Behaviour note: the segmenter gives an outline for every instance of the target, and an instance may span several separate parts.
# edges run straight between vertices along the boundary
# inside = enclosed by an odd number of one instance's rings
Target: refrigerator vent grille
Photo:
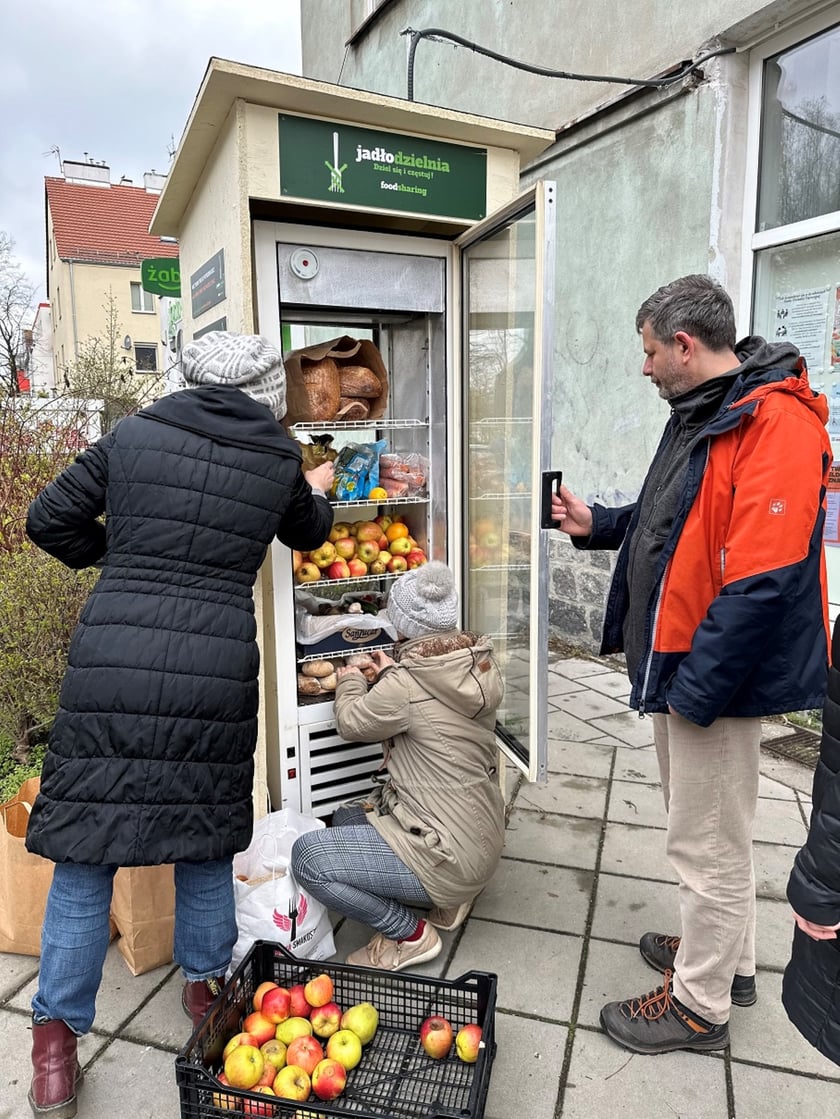
[[[340,804],[364,798],[374,786],[373,776],[382,764],[382,743],[348,743],[338,735],[332,722],[300,726],[301,771],[302,783],[302,811],[318,818],[329,816]]]

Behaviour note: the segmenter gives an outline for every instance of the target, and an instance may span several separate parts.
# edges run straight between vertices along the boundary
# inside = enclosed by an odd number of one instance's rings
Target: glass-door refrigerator
[[[365,797],[382,763],[382,743],[348,743],[336,732],[331,692],[308,687],[312,671],[331,684],[329,668],[379,647],[391,653],[395,641],[384,612],[389,587],[412,565],[430,558],[449,563],[456,576],[464,628],[491,635],[505,680],[505,697],[496,723],[500,750],[532,780],[545,780],[548,637],[548,510],[553,476],[550,463],[554,265],[554,185],[542,182],[454,242],[423,235],[254,222],[254,252],[259,330],[289,356],[289,377],[299,372],[298,354],[349,352],[355,342],[379,355],[387,378],[386,402],[365,418],[289,422],[289,431],[304,444],[318,444],[351,459],[355,447],[374,448],[383,464],[382,488],[335,497],[335,549],[353,533],[376,538],[375,524],[383,530],[368,549],[355,548],[368,562],[350,572],[329,563],[331,551],[303,558],[274,543],[266,608],[272,611],[275,653],[266,670],[265,699],[276,704],[278,741],[268,743],[268,774],[272,801],[327,818],[339,803]]]

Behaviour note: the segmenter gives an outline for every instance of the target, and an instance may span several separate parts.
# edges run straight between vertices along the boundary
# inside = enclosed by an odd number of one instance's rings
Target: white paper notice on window
[[[796,345],[805,359],[810,374],[822,373],[827,366],[826,355],[828,336],[830,285],[776,294],[775,337],[767,341],[789,341]]]

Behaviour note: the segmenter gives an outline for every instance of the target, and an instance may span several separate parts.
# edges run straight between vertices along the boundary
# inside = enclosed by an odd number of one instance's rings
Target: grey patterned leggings
[[[303,834],[293,844],[291,867],[295,880],[329,909],[374,928],[391,940],[411,936],[416,930],[419,918],[407,906],[431,908],[434,904],[415,874],[394,852],[369,821],[367,813],[358,806],[350,805],[338,808],[333,816],[333,826]]]

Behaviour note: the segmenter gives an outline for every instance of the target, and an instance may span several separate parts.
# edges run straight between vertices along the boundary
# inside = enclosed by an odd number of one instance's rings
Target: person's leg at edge
[[[181,968],[185,979],[182,1001],[183,1008],[197,1026],[212,1003],[220,993],[238,936],[233,881],[232,856],[223,859],[204,862],[177,862],[174,867],[175,897],[174,958]]]
[[[95,1003],[110,938],[109,915],[115,866],[60,863],[55,866],[42,929],[40,966],[38,986],[32,1001],[32,1055],[33,1073],[28,1098],[34,1114],[59,1119],[69,1119],[76,1114],[76,1089],[83,1076],[77,1058],[77,1038],[89,1030],[94,1020]]]
[[[96,995],[101,981],[104,962],[110,940],[110,910],[115,866],[59,863],[55,867],[44,918],[38,987],[32,1001],[33,1019],[36,1023],[62,1019],[77,1036],[87,1033],[94,1021]]]
[[[759,770],[760,719],[719,718],[709,728],[700,727],[674,715],[668,716],[670,787],[667,844],[668,857],[678,876],[682,937],[675,961],[673,993],[682,1004],[715,1025],[729,1021],[732,983],[737,968],[740,974],[754,974],[755,889],[752,856],[752,834],[757,803]]]

